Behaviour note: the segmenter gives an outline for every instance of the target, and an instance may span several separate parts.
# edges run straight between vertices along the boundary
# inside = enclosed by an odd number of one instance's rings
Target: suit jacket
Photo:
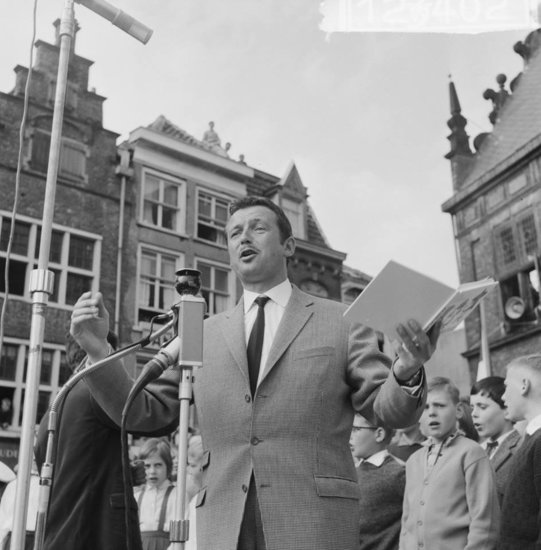
[[[500,504],[501,506],[505,490],[509,476],[511,471],[510,467],[511,463],[511,459],[520,446],[521,436],[516,430],[512,430],[510,434],[507,436],[491,458],[490,460],[495,472],[496,485]]]
[[[361,326],[352,326],[344,321],[342,304],[312,297],[294,288],[270,350],[262,379],[253,400],[250,391],[244,331],[244,309],[242,299],[234,310],[209,318],[205,325],[204,367],[197,373],[194,392],[204,447],[208,451],[202,489],[198,499],[197,539],[200,550],[235,550],[251,476],[253,471],[268,550],[350,550],[358,548],[358,508],[359,488],[349,445],[354,409],[371,419],[375,411],[390,424],[397,427],[409,425],[420,415],[422,400],[407,394],[389,374],[390,360],[378,350],[376,338],[373,332]]]
[[[389,370],[391,360],[379,351],[375,334],[364,326],[348,324],[343,318],[344,305],[310,296],[294,288],[270,350],[264,375],[253,400],[250,391],[244,331],[243,300],[231,311],[214,316],[205,321],[203,367],[195,372],[194,396],[205,450],[203,485],[197,500],[197,542],[199,550],[235,550],[252,472],[254,476],[268,550],[354,550],[358,548],[358,506],[359,490],[356,473],[349,446],[349,438],[355,409],[371,420],[375,412],[393,427],[406,427],[418,420],[424,405],[423,399],[409,394],[400,387]],[[134,402],[128,424],[131,430],[149,430],[178,420],[178,373],[170,368],[155,382],[146,387]],[[101,406],[117,421],[131,383],[121,369],[100,369],[87,381]]]

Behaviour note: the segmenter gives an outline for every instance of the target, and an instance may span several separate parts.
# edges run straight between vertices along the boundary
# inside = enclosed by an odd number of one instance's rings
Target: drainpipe
[[[125,203],[126,185],[127,178],[133,177],[133,170],[130,166],[130,159],[131,155],[129,150],[124,148],[119,148],[118,152],[120,157],[120,162],[116,169],[116,174],[121,176],[120,206],[119,215],[119,225],[117,251],[116,285],[115,298],[114,323],[114,331],[120,339],[119,329],[120,331],[120,311],[122,267],[124,231]]]

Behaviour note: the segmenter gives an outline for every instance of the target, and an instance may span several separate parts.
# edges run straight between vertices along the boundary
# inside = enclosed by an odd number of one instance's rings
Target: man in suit
[[[343,320],[344,305],[310,296],[297,289],[287,280],[287,262],[296,248],[290,225],[283,211],[268,199],[248,197],[233,204],[226,230],[231,265],[244,287],[244,296],[233,310],[209,318],[205,323],[203,367],[195,373],[194,395],[206,455],[202,489],[198,497],[197,536],[199,550],[352,550],[358,547],[358,508],[359,488],[348,442],[355,410],[372,420],[375,413],[392,427],[406,427],[419,419],[424,403],[423,363],[431,356],[435,344],[413,319],[397,326],[396,359],[394,363],[378,349],[376,335],[369,329]],[[169,422],[179,406],[169,400],[171,385],[178,384],[178,375],[169,369],[135,401],[129,429],[145,429]],[[77,302],[72,319],[72,331],[94,362],[104,356],[103,331],[108,318],[100,295]],[[87,380],[94,396],[117,422],[130,384],[120,370],[103,369]]]
[[[474,425],[480,437],[484,439],[481,446],[486,450],[495,473],[498,496],[500,504],[502,503],[505,489],[510,471],[511,458],[517,451],[521,437],[519,433],[513,429],[513,424],[507,417],[507,410],[502,399],[505,389],[504,378],[497,376],[491,376],[478,381],[472,386],[470,400]]]

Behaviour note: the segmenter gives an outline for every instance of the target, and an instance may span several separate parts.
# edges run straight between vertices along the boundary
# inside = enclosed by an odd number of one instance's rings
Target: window
[[[166,311],[178,300],[174,287],[176,270],[179,269],[181,258],[172,254],[150,249],[142,249],[140,254],[138,300],[138,322],[149,323],[153,317]]]
[[[3,344],[0,360],[0,430],[17,430],[21,427],[25,393],[29,343],[21,340],[6,338]],[[67,365],[63,346],[52,344],[44,344],[42,354],[36,422],[40,421],[52,400],[62,385],[72,374]]]
[[[227,310],[231,305],[230,274],[230,269],[223,266],[215,265],[205,261],[197,260],[196,267],[201,273],[201,292],[206,301],[208,309],[208,313],[211,315]]]
[[[523,249],[526,255],[531,255],[537,253],[537,234],[535,220],[533,214],[530,214],[520,220],[518,224],[519,228],[520,235],[522,243]]]
[[[83,292],[97,289],[99,274],[99,262],[101,242],[98,235],[83,234],[74,230],[57,226],[52,230],[48,269],[54,273],[54,289],[50,301],[57,304],[72,306]],[[29,280],[31,271],[37,267],[41,234],[41,223],[28,219],[16,219],[14,237],[9,265],[9,294],[29,298]],[[5,213],[0,212],[0,293],[5,293],[5,283],[3,274],[5,269],[7,248],[11,226],[11,217]]]
[[[87,176],[86,169],[87,147],[79,142],[66,138],[62,138],[58,175],[72,179],[86,180]],[[39,130],[34,130],[31,140],[29,164],[31,169],[41,172],[47,172],[50,144],[50,134]]]
[[[145,172],[143,176],[143,200],[141,217],[143,222],[154,226],[173,231],[182,231],[181,222],[181,216],[183,212],[184,196],[184,182],[171,179],[167,179],[155,173]]]
[[[539,250],[537,232],[537,223],[535,214],[531,209],[525,213],[511,221],[501,225],[494,230],[494,241],[497,261],[497,265],[499,273],[504,275],[509,272],[523,270],[532,264],[532,256],[539,255]]]
[[[229,200],[224,198],[215,196],[203,191],[198,191],[198,198],[197,238],[213,242],[224,246],[226,245],[225,228],[228,217]]]
[[[499,241],[501,253],[501,257],[504,264],[508,264],[514,262],[516,258],[515,244],[514,239],[513,230],[510,226],[501,230],[499,234]]]

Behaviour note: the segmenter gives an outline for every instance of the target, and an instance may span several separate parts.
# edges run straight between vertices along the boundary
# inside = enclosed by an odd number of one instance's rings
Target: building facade
[[[479,311],[466,320],[467,357],[472,378],[476,377],[481,351],[481,336],[484,329],[489,345],[492,374],[503,375],[505,366],[512,358],[525,354],[538,352],[541,341],[541,325],[539,321],[541,190],[541,65],[540,29],[529,34],[525,41],[516,43],[514,50],[524,59],[524,70],[506,86],[507,79],[504,74],[497,77],[498,90],[485,90],[483,97],[491,102],[493,108],[489,116],[493,127],[491,132],[478,135],[473,141],[473,149],[465,129],[467,122],[462,113],[454,83],[450,82],[451,116],[449,120],[451,151],[445,156],[450,160],[453,184],[453,196],[442,205],[442,210],[452,216],[460,281],[466,282],[490,276],[499,281],[499,287],[485,298],[485,322],[482,328]]]

